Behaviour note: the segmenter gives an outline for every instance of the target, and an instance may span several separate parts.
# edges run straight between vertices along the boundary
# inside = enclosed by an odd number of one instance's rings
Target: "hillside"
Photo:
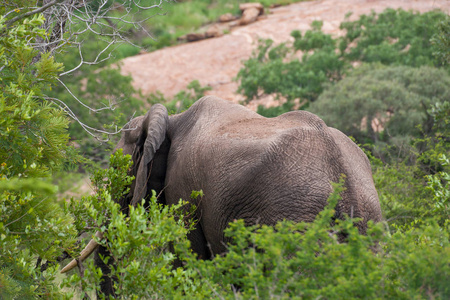
[[[309,29],[312,21],[317,20],[323,20],[323,31],[337,36],[341,34],[339,26],[348,12],[353,12],[349,20],[355,20],[361,15],[370,13],[372,11],[381,12],[387,8],[399,8],[423,12],[439,9],[450,13],[450,1],[444,0],[422,0],[418,1],[404,0],[318,0],[298,3],[286,6],[271,8],[265,16],[257,21],[246,26],[233,27],[228,35],[175,46],[148,53],[126,58],[122,62],[122,74],[132,75],[134,87],[140,89],[145,96],[158,90],[169,98],[182,90],[193,80],[198,80],[203,85],[207,85],[213,89],[207,92],[235,102],[243,99],[242,95],[236,94],[237,84],[233,79],[241,67],[241,61],[249,58],[252,52],[256,47],[258,39],[265,39],[269,38],[279,43],[294,40],[290,35],[291,31],[297,29],[303,32]],[[267,101],[270,99],[262,99],[259,101]],[[251,107],[256,108],[255,102]]]

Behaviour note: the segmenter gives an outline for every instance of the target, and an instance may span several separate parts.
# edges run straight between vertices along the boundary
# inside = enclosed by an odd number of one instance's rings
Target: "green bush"
[[[182,202],[174,206],[163,206],[157,202],[155,193],[147,204],[143,202],[134,207],[130,207],[129,212],[126,216],[120,206],[112,199],[118,199],[128,192],[128,188],[133,178],[126,175],[131,165],[130,156],[123,156],[121,150],[111,156],[109,169],[96,171],[92,177],[92,182],[95,187],[96,194],[84,197],[79,200],[72,199],[66,208],[66,214],[72,214],[76,220],[77,228],[82,232],[89,228],[88,232],[93,233],[100,230],[105,236],[98,242],[109,250],[112,256],[102,258],[106,262],[114,262],[111,274],[119,279],[114,283],[118,299],[157,299],[162,297],[168,299],[178,298],[182,296],[197,295],[197,291],[202,289],[200,282],[193,281],[194,270],[172,267],[177,255],[184,257],[194,259],[189,249],[189,244],[186,235],[191,226],[182,212],[186,203]],[[92,260],[87,260],[83,265],[83,272],[72,271],[70,275],[63,280],[63,286],[85,294],[99,291],[99,285],[102,271],[94,265]],[[173,243],[175,254],[168,251]]]
[[[434,47],[435,51],[432,55],[435,55],[443,65],[450,65],[450,18],[448,15],[445,19],[438,24],[438,34],[434,35],[431,41]]]
[[[55,281],[58,267],[55,263],[68,245],[74,244],[77,233],[73,224],[73,219],[65,215],[55,196],[57,188],[50,183],[51,173],[79,160],[75,150],[68,146],[69,137],[67,127],[69,122],[63,110],[56,104],[45,99],[45,94],[54,84],[62,66],[46,53],[40,54],[27,43],[33,43],[46,34],[40,27],[44,22],[43,15],[35,15],[17,22],[6,28],[4,16],[0,16],[0,58],[2,62],[0,82],[0,299],[32,299],[38,297],[57,299],[63,295]],[[4,14],[4,8],[0,8],[0,13]]]
[[[341,24],[340,28],[346,30],[346,34],[340,41],[339,47],[344,58],[351,61],[374,62],[378,62],[388,65],[404,65],[416,67],[425,65],[434,66],[439,65],[433,56],[434,49],[430,44],[430,40],[434,35],[438,33],[438,24],[446,18],[446,13],[436,10],[420,14],[412,11],[405,11],[401,9],[396,10],[389,8],[379,14],[373,12],[369,15],[363,15],[356,21],[346,21]],[[357,44],[354,46],[349,46],[353,43]]]
[[[426,176],[428,185],[428,189],[432,192],[433,196],[433,202],[434,206],[432,211],[434,215],[434,219],[441,224],[449,223],[450,217],[450,159],[444,154],[439,155],[439,159],[442,164],[446,169],[436,174]]]
[[[295,37],[294,48],[281,44],[273,47],[273,41],[269,40],[261,40],[257,50],[250,59],[244,62],[244,66],[239,72],[236,79],[240,81],[239,92],[246,96],[247,101],[257,97],[261,94],[274,94],[286,98],[288,102],[288,109],[291,110],[295,99],[299,99],[313,101],[321,94],[325,82],[340,80],[348,65],[343,61],[339,57],[335,52],[335,42],[330,35],[323,34],[320,29],[322,25],[321,21],[313,24],[313,30],[307,31],[303,38],[299,31],[295,31],[291,34]],[[291,57],[297,49],[309,50],[316,49],[313,53],[306,52],[300,60],[294,58],[286,62],[286,58]]]
[[[412,148],[411,142],[412,138],[432,135],[434,121],[431,115],[427,112],[434,104],[441,105],[450,99],[450,76],[445,70],[428,67],[415,68],[403,66],[393,67],[385,67],[378,65],[367,65],[358,68],[337,84],[326,89],[316,102],[312,103],[308,109],[312,112],[319,115],[328,125],[339,129],[348,135],[354,136],[360,142],[374,142],[374,153],[378,156],[386,156],[385,147],[390,146],[396,155],[398,154],[402,157],[408,156]]]
[[[373,162],[373,174],[375,185],[377,189],[382,210],[383,217],[391,227],[392,230],[413,225],[419,220],[428,219],[434,217],[434,205],[432,192],[426,189],[426,179],[422,176],[418,176],[414,166],[409,166],[404,163],[396,163],[384,164],[379,161],[375,165]]]

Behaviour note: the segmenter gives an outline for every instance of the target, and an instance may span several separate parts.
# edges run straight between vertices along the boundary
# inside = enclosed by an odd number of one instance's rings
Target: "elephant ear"
[[[154,104],[143,118],[141,125],[137,129],[140,127],[140,132],[139,136],[131,135],[129,142],[134,139],[136,144],[134,148],[133,158],[136,171],[133,196],[131,202],[134,207],[139,201],[147,195],[147,183],[150,177],[149,170],[152,169],[148,166],[155,156],[156,151],[160,148],[166,138],[167,128],[168,130],[168,113],[166,108],[160,104]],[[130,124],[131,127],[134,124]]]

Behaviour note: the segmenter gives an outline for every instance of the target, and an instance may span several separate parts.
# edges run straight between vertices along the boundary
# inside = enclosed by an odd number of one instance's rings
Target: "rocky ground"
[[[371,13],[371,11],[380,12],[389,7],[423,12],[435,9],[440,9],[450,14],[450,0],[318,0],[298,3],[287,6],[272,8],[264,16],[260,16],[257,21],[246,25],[230,27],[228,34],[216,37],[166,48],[153,52],[126,58],[122,62],[122,73],[132,76],[134,86],[142,91],[144,95],[149,94],[158,90],[169,98],[184,89],[192,80],[199,80],[202,86],[207,85],[213,89],[207,92],[235,102],[243,100],[242,96],[236,93],[238,84],[233,80],[242,66],[242,61],[248,59],[257,45],[258,38],[269,38],[277,42],[285,42],[293,39],[290,35],[291,31],[296,29],[304,32],[309,29],[312,20],[323,20],[323,31],[337,36],[341,34],[339,26],[348,12],[352,12],[350,20],[357,19],[359,15]],[[249,105],[254,109],[258,103],[272,101],[269,97]]]

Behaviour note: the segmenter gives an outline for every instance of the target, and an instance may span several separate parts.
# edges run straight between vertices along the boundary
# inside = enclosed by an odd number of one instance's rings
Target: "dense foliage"
[[[175,246],[175,251],[181,253],[187,253],[189,245],[186,235],[190,227],[185,221],[180,209],[186,204],[182,202],[175,206],[163,206],[156,201],[155,194],[148,204],[143,202],[135,207],[131,207],[128,216],[124,214],[119,205],[112,199],[117,199],[127,192],[127,187],[133,178],[126,175],[131,165],[130,156],[124,157],[119,150],[115,155],[112,155],[110,168],[93,174],[92,179],[97,194],[84,197],[79,200],[71,199],[67,211],[78,217],[77,228],[81,231],[95,232],[99,231],[104,233],[104,238],[98,242],[110,251],[111,256],[104,258],[105,262],[114,262],[112,269],[112,275],[118,278],[116,284],[117,298],[122,299],[155,299],[163,295],[168,298],[179,297],[185,293],[196,289],[197,283],[192,282],[191,278],[192,270],[173,269],[173,263],[176,256],[168,251],[172,242]],[[84,264],[85,271],[80,274],[77,269],[63,282],[64,286],[78,289],[87,294],[99,291],[99,282],[102,272],[94,266],[92,260]]]
[[[448,16],[438,24],[438,31],[437,35],[434,35],[431,41],[435,48],[435,52],[433,54],[440,60],[442,64],[450,64],[450,16]]]
[[[322,22],[314,21],[312,25],[313,28],[302,37],[300,32],[296,31],[291,34],[296,38],[293,47],[289,47],[284,44],[272,47],[274,43],[270,40],[261,41],[257,51],[250,59],[244,62],[244,67],[239,71],[237,78],[240,82],[239,91],[250,100],[262,94],[275,94],[284,97],[287,101],[284,107],[285,112],[294,108],[296,98],[305,101],[314,101],[323,90],[323,83],[330,81],[336,81],[341,79],[343,74],[348,67],[348,63],[342,60],[335,50],[336,44],[332,37],[321,32]],[[305,51],[300,61],[295,57],[287,61],[287,57],[292,57],[297,49]]]
[[[346,34],[340,41],[339,48],[344,58],[351,61],[374,62],[378,62],[388,65],[404,65],[416,67],[425,65],[434,66],[440,65],[432,54],[434,50],[430,45],[430,39],[438,32],[438,24],[448,18],[446,14],[437,10],[420,14],[410,11],[387,9],[378,15],[374,11],[369,15],[363,15],[358,20],[351,22],[343,22],[339,28],[346,30]]]
[[[69,137],[67,130],[68,120],[65,113],[55,104],[44,99],[45,92],[49,90],[62,66],[49,55],[45,54],[40,56],[36,63],[31,63],[38,53],[27,43],[47,33],[38,27],[45,21],[42,16],[36,15],[10,28],[6,28],[5,19],[0,17],[0,59],[2,63],[0,81],[0,264],[0,299],[24,299],[39,296],[50,298],[57,297],[59,290],[53,282],[59,267],[53,263],[63,252],[65,244],[73,244],[77,234],[71,217],[67,216],[56,202],[54,194],[57,189],[47,180],[53,171],[61,168],[69,161],[77,161],[77,156],[67,144]],[[51,262],[49,269],[41,268],[41,261]]]

